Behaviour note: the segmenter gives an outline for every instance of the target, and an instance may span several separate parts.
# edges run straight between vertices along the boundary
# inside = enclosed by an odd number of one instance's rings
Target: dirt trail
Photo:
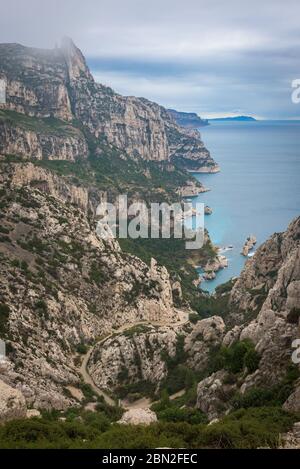
[[[129,325],[125,325],[114,331],[110,334],[99,341],[92,347],[89,350],[84,356],[80,369],[81,374],[85,383],[91,386],[91,387],[98,396],[103,397],[106,403],[111,406],[115,406],[119,404],[125,409],[136,409],[140,408],[144,409],[149,407],[153,402],[148,398],[143,398],[133,402],[130,402],[126,400],[120,401],[115,400],[109,395],[98,387],[88,372],[87,365],[95,346],[103,343],[114,335],[123,333],[127,330],[129,330],[136,326],[143,325],[150,325],[162,327],[164,326],[177,328],[185,324],[189,321],[188,313],[183,311],[177,311],[180,318],[180,321],[170,324],[154,322],[153,323],[145,322],[139,322]],[[170,397],[170,399],[174,399],[184,394],[184,390],[182,390]]]

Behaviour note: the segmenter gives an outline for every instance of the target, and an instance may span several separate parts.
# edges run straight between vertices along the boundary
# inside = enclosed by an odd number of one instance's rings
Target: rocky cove
[[[296,174],[300,171],[300,165],[298,148],[300,144],[299,123],[290,121],[258,121],[250,123],[214,123],[201,129],[202,138],[220,165],[221,171],[215,174],[195,174],[195,177],[211,190],[194,198],[192,203],[201,202],[213,209],[213,215],[205,217],[205,225],[209,232],[213,244],[222,248],[221,254],[225,255],[228,260],[228,268],[220,270],[214,280],[202,282],[202,288],[212,293],[218,285],[229,281],[231,277],[238,277],[247,260],[241,253],[246,239],[253,233],[257,239],[256,247],[262,243],[275,232],[284,230],[292,218],[298,215],[300,201]],[[288,146],[289,150],[284,162],[282,158]],[[249,252],[255,252],[256,248]]]

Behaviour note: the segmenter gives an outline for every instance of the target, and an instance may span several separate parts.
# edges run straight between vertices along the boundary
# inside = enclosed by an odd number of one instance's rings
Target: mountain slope
[[[35,117],[52,117],[70,122],[77,119],[84,126],[98,139],[103,139],[134,157],[138,156],[149,161],[163,161],[179,163],[181,167],[198,171],[204,168],[206,172],[219,170],[200,138],[200,134],[191,134],[176,124],[164,108],[143,98],[123,97],[107,87],[96,83],[93,78],[80,51],[69,39],[64,39],[61,49],[41,50],[23,47],[17,44],[0,44],[0,77],[6,82],[6,104],[0,107]],[[4,141],[2,145],[2,154],[9,154],[9,135],[7,135],[7,148]]]
[[[88,215],[90,206],[87,192],[82,188],[68,184],[47,170],[39,169],[39,175],[33,165],[11,164],[1,163],[1,215],[0,248],[1,267],[0,274],[0,335],[6,342],[10,360],[0,365],[0,379],[24,392],[28,404],[40,408],[63,408],[73,402],[65,394],[64,389],[68,384],[80,385],[80,376],[76,351],[81,344],[89,345],[99,337],[122,325],[143,321],[175,322],[177,314],[173,306],[171,284],[166,269],[158,267],[151,269],[138,258],[121,252],[117,241],[103,241],[98,239],[95,233],[95,222]]]

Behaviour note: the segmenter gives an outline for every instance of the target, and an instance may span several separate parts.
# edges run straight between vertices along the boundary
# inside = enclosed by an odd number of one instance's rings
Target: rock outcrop
[[[229,401],[236,389],[234,385],[226,383],[226,379],[228,375],[227,371],[221,370],[204,379],[198,384],[197,391],[197,402],[196,406],[206,414],[210,422],[217,419],[231,409]]]
[[[122,417],[117,423],[125,425],[142,425],[147,426],[153,423],[157,422],[157,417],[155,413],[148,408],[144,409],[139,408],[137,409],[131,409],[125,412]]]
[[[140,325],[128,330],[123,334],[119,334],[96,346],[91,356],[88,366],[88,370],[94,381],[99,388],[114,391],[118,387],[143,381],[151,382],[157,390],[161,381],[167,376],[167,367],[166,362],[163,358],[162,353],[170,357],[174,357],[176,352],[177,336],[176,331],[169,327],[157,327]]]
[[[26,408],[25,399],[22,393],[18,390],[14,389],[6,384],[0,379],[0,423],[4,423],[10,420],[12,420],[26,417]]]
[[[66,125],[59,121],[55,125],[52,120],[50,124],[45,123],[40,119],[34,121],[35,126],[32,125],[32,118],[15,119],[15,114],[8,112],[0,111],[0,155],[14,155],[26,159],[35,159],[39,160],[44,159],[73,161],[87,158],[88,154],[88,147],[85,138],[79,130],[69,125]]]
[[[226,371],[222,370],[200,382],[198,386],[198,407],[208,413],[210,418],[222,415],[230,408],[230,400],[226,390],[238,392],[242,395],[254,388],[268,388],[280,384],[292,366],[300,366],[292,362],[293,344],[295,339],[300,337],[300,306],[299,302],[300,272],[300,218],[296,218],[289,226],[286,232],[274,235],[258,249],[253,258],[248,261],[240,277],[233,286],[230,298],[230,313],[226,320],[228,330],[223,337],[223,345],[227,347],[239,341],[249,340],[255,345],[255,350],[260,357],[258,365],[255,371],[251,372],[244,370],[244,374],[234,381],[231,388],[227,388]],[[290,395],[283,406],[286,411],[298,412],[300,408],[299,379],[294,383]]]
[[[285,402],[283,406],[283,408],[287,411],[295,413],[299,413],[300,411],[300,380],[298,380],[295,385],[295,389]]]
[[[196,113],[179,112],[173,109],[168,109],[168,112],[178,125],[192,129],[196,129],[203,126],[209,125],[208,121],[205,119],[200,118]]]
[[[245,311],[259,311],[264,301],[268,298],[265,308],[269,305],[271,309],[277,311],[284,310],[287,305],[287,289],[290,283],[299,280],[299,233],[300,219],[296,218],[289,226],[286,232],[275,234],[258,248],[254,256],[246,262],[246,266],[232,289],[230,300],[230,305],[232,310]]]
[[[24,47],[17,44],[0,44],[0,78],[6,82],[6,104],[0,105],[3,111],[13,111],[37,118],[54,118],[69,122],[76,119],[97,139],[103,139],[132,156],[158,162],[166,161],[191,170],[215,172],[218,168],[205,147],[198,132],[183,128],[177,125],[166,109],[143,98],[124,97],[116,93],[111,89],[95,82],[80,51],[70,39],[64,39],[62,47],[51,50],[42,50]],[[57,146],[54,141],[42,134],[17,130],[18,136],[17,149],[15,144],[16,136],[7,126],[2,131],[2,152],[8,155],[9,149],[18,150],[18,154],[27,155],[29,145],[38,157],[42,154],[46,158],[74,159],[83,149],[81,142],[71,141],[66,143],[66,147],[60,146],[65,158],[60,158]]]
[[[299,449],[300,447],[300,422],[296,422],[293,427],[288,433],[284,434],[281,435],[279,449]]]
[[[182,197],[194,197],[198,195],[200,193],[206,192],[209,190],[202,185],[202,184],[193,180],[189,180],[186,185],[178,188],[176,192]]]
[[[255,236],[254,235],[250,235],[246,240],[244,246],[243,246],[241,254],[246,257],[249,253],[254,247],[257,241]]]
[[[212,208],[208,206],[205,206],[205,215],[211,215],[213,212]]]
[[[193,369],[200,371],[204,371],[208,364],[210,356],[210,352],[212,348],[215,348],[222,343],[223,338],[225,334],[225,324],[222,318],[217,316],[212,316],[212,317],[201,320],[194,325],[192,331],[185,337],[185,350],[188,355],[187,364]]]
[[[65,59],[60,49],[47,50],[25,47],[19,44],[0,44],[0,78],[6,82],[6,104],[0,107],[30,116],[43,117],[41,118],[54,117],[67,121],[71,121],[73,117],[71,107],[68,89],[68,70],[66,66]]]
[[[218,254],[215,258],[208,261],[204,268],[204,271],[203,278],[207,280],[211,280],[215,278],[216,277],[216,273],[220,270],[228,267],[228,260],[225,256]]]
[[[11,367],[0,367],[0,378],[12,386],[21,390],[25,396],[27,404],[36,408],[64,408],[74,401],[63,392],[65,387],[79,383],[80,377],[78,367],[73,359],[77,347],[82,343],[90,343],[103,334],[108,334],[115,328],[141,321],[167,323],[176,321],[178,315],[173,307],[172,290],[167,270],[152,262],[151,269],[138,258],[121,252],[116,240],[104,241],[96,237],[94,221],[87,217],[88,197],[84,191],[76,190],[56,176],[42,169],[35,171],[30,164],[13,169],[4,165],[1,169],[6,168],[1,175],[1,203],[2,209],[0,253],[1,258],[0,273],[0,304],[6,315],[1,331],[10,350],[9,357]],[[36,185],[28,184],[33,176],[38,180]]]
[[[220,345],[225,334],[225,324],[221,317],[214,316],[197,322],[193,327],[189,326],[185,329],[183,324],[164,326],[160,325],[152,326],[140,324],[122,333],[115,335],[100,343],[95,347],[88,363],[88,370],[95,383],[99,388],[113,393],[129,385],[148,382],[152,384],[153,391],[158,394],[161,389],[161,385],[169,374],[168,361],[174,360],[178,351],[179,340],[183,339],[183,352],[185,356],[185,365],[198,372],[204,371],[209,363],[211,350]]]

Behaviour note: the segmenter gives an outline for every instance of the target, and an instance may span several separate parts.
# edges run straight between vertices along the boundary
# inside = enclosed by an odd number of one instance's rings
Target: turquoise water
[[[246,238],[249,234],[253,234],[257,237],[258,245],[265,241],[272,233],[285,230],[290,221],[300,214],[300,121],[263,121],[259,122],[229,123],[215,123],[200,129],[204,142],[214,158],[219,164],[222,172],[215,174],[200,174],[194,175],[206,186],[212,190],[193,199],[194,204],[197,200],[203,202],[213,208],[213,214],[205,217],[205,224],[210,234],[213,243],[221,247],[231,245],[235,246],[232,250],[224,253],[229,261],[229,267],[219,272],[215,280],[203,282],[202,288],[212,292],[216,286],[239,274],[243,267],[245,259],[240,252]]]

